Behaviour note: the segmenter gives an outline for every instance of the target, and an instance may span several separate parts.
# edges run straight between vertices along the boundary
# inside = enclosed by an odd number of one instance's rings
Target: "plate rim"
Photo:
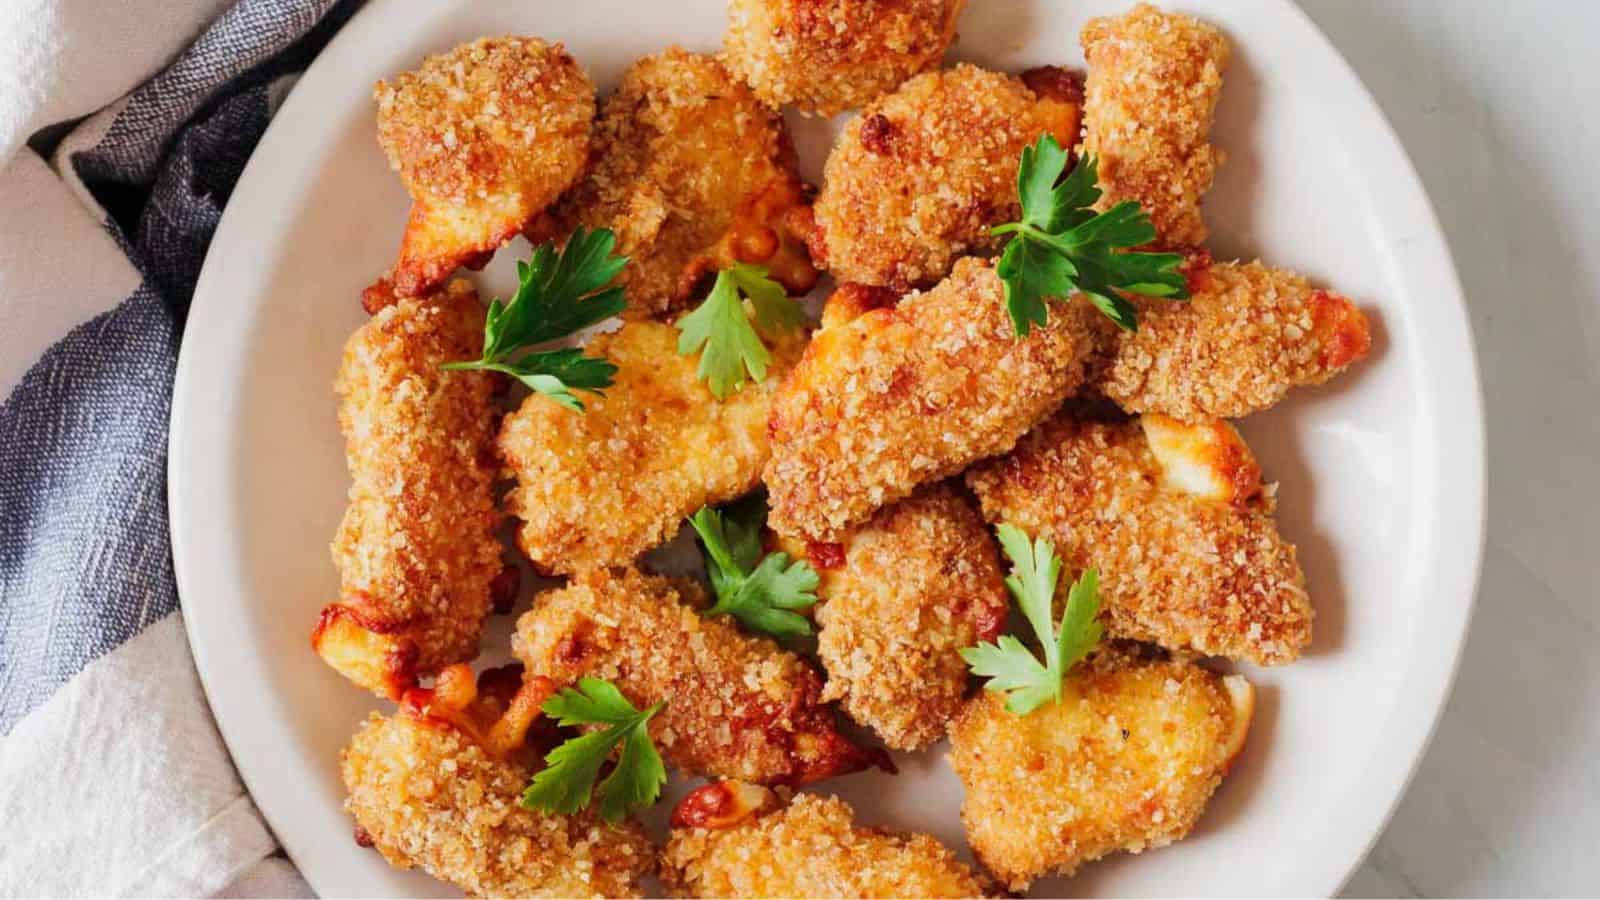
[[[1429,269],[1428,281],[1448,294],[1429,323],[1444,326],[1440,353],[1432,346],[1439,330],[1415,350],[1429,359],[1429,368],[1452,374],[1453,393],[1434,390],[1426,411],[1449,422],[1461,441],[1434,473],[1434,503],[1427,508],[1442,524],[1432,533],[1439,544],[1441,530],[1449,527],[1459,562],[1440,573],[1440,594],[1459,598],[1430,614],[1454,614],[1449,621],[1433,623],[1429,630],[1450,635],[1410,659],[1413,672],[1422,663],[1423,684],[1412,683],[1385,725],[1404,731],[1398,744],[1408,750],[1369,764],[1363,784],[1384,789],[1386,800],[1364,814],[1365,825],[1343,828],[1341,849],[1306,868],[1307,893],[1333,895],[1343,887],[1382,835],[1431,745],[1455,682],[1478,593],[1485,542],[1487,470],[1481,378],[1465,295],[1437,213],[1402,142],[1374,97],[1337,47],[1293,0],[1261,0],[1264,6],[1275,7],[1332,66],[1338,82],[1356,87],[1357,101],[1338,110],[1354,128],[1344,130],[1355,149],[1366,148],[1368,159],[1381,160],[1388,200],[1412,207],[1416,221],[1426,226],[1405,249],[1408,267]],[[205,543],[204,520],[190,479],[205,442],[198,429],[205,418],[200,340],[183,340],[177,360],[168,433],[167,496],[173,564],[185,631],[208,706],[249,797],[308,884],[321,896],[320,869],[301,867],[299,860],[316,854],[292,826],[292,811],[282,807],[277,797],[255,791],[254,776],[240,760],[255,757],[245,749],[246,716],[224,664],[205,637],[220,628],[215,606],[189,601],[209,578],[198,567],[196,545]],[[377,0],[358,10],[307,68],[280,105],[245,166],[232,195],[235,201],[268,174],[270,152],[287,139],[287,113],[312,100],[302,86],[316,84],[382,15],[401,9],[402,0]],[[185,337],[204,329],[224,314],[225,300],[214,285],[224,279],[218,260],[240,226],[243,204],[231,202],[224,209],[198,279],[184,327]]]

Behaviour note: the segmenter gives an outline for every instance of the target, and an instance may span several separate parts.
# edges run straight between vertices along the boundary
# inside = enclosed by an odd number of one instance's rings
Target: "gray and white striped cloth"
[[[305,892],[238,781],[205,705],[183,634],[169,546],[165,479],[167,428],[175,361],[183,329],[192,289],[224,204],[287,85],[353,11],[359,0],[118,0],[10,0],[0,6],[0,895],[127,895],[293,894]]]

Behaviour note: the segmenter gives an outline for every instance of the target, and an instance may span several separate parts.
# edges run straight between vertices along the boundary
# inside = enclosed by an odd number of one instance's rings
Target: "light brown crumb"
[[[910,495],[917,486],[955,475],[977,460],[1004,452],[1079,386],[1091,343],[1089,317],[1098,315],[1081,300],[1052,304],[1048,324],[1019,339],[1006,312],[1001,281],[986,263],[970,257],[959,262],[950,277],[930,291],[908,296],[893,308],[876,309],[818,334],[774,397],[769,428],[773,453],[763,476],[771,495],[770,526],[781,534],[829,540],[881,507]]]
[[[1021,150],[1047,132],[1070,149],[1078,140],[1081,95],[1076,76],[1061,70],[1035,70],[1027,80],[963,64],[917,76],[867,108],[846,126],[827,159],[823,189],[814,208],[817,225],[811,241],[813,257],[839,280],[903,289],[928,286],[947,274],[955,260],[966,253],[994,249],[1000,245],[989,229],[1020,218],[1017,178]]]
[[[774,809],[752,811],[740,820],[719,827],[692,827],[675,815],[674,827],[662,855],[663,879],[676,895],[690,897],[861,897],[866,898],[995,896],[992,882],[955,858],[955,854],[929,835],[856,826],[852,809],[839,798],[803,794]],[[744,788],[722,782],[699,789],[683,802],[693,804],[698,794]]]
[[[971,847],[982,864],[1012,891],[1023,892],[1034,879],[1051,873],[1070,874],[1081,864],[1117,851],[1140,852],[1182,840],[1190,831],[1244,743],[1253,711],[1253,691],[1240,675],[1223,677],[1192,663],[1155,658],[1136,648],[1107,646],[1070,672],[1059,703],[1048,702],[1021,718],[1006,710],[1003,695],[987,691],[971,701],[951,727],[951,762],[966,791],[961,815]]]
[[[498,440],[502,458],[518,482],[507,498],[507,509],[522,520],[516,540],[537,568],[551,573],[570,573],[599,566],[626,564],[674,535],[686,518],[701,507],[729,501],[755,489],[768,455],[766,423],[775,386],[799,354],[799,339],[776,345],[766,383],[748,384],[720,402],[696,376],[698,356],[679,356],[675,327],[655,322],[631,322],[613,334],[597,336],[588,346],[589,353],[603,355],[620,368],[604,396],[582,393],[585,411],[573,412],[540,395],[530,395],[518,411],[506,417]]]
[[[1273,500],[1260,483],[1260,471],[1247,447],[1225,423],[1214,423],[1226,432],[1194,436],[1189,457],[1160,462],[1138,422],[1110,423],[1079,419],[1066,412],[1032,432],[1011,455],[972,469],[966,477],[991,522],[1009,522],[1036,537],[1051,540],[1069,570],[1098,569],[1103,620],[1110,635],[1149,641],[1170,648],[1276,665],[1294,660],[1310,642],[1313,614],[1294,547],[1281,538],[1272,517]],[[1182,478],[1179,466],[1215,477]],[[1168,433],[1184,427],[1167,419]],[[1210,485],[1224,485],[1220,500]]]

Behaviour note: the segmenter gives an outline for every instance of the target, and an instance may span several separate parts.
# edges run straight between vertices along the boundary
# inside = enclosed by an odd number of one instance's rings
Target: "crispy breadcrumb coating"
[[[1187,836],[1245,741],[1253,711],[1253,688],[1240,676],[1220,676],[1193,663],[1155,658],[1136,649],[1109,646],[1067,674],[1060,703],[1047,703],[1022,718],[1006,710],[1003,696],[989,691],[972,700],[951,727],[951,761],[966,790],[961,814],[970,846],[983,865],[1013,891],[1024,891],[1034,879],[1051,873],[1070,874],[1081,864],[1121,850],[1137,853],[1166,845]]]
[[[756,488],[768,454],[766,422],[777,383],[799,355],[799,338],[777,344],[766,383],[746,385],[720,402],[696,376],[698,357],[677,354],[678,331],[668,324],[632,321],[615,333],[597,336],[588,346],[591,353],[603,355],[620,368],[603,396],[584,394],[585,411],[574,412],[536,393],[528,397],[519,410],[505,418],[499,438],[499,452],[518,483],[507,496],[507,510],[522,520],[516,539],[536,568],[549,573],[571,573],[594,567],[625,564],[674,536],[685,519],[701,507],[729,501]]]
[[[918,750],[940,739],[965,698],[969,672],[959,650],[996,637],[1006,621],[1008,601],[994,540],[971,501],[947,483],[925,489],[882,510],[837,543],[784,541],[791,554],[808,560],[819,576],[817,621],[820,627],[817,651],[828,677],[822,699],[837,700],[852,719],[875,730],[892,749]]]
[[[1104,209],[1124,200],[1137,201],[1151,218],[1161,244],[1169,246],[1199,246],[1207,236],[1200,208],[1202,196],[1210,187],[1222,156],[1207,140],[1231,49],[1225,37],[1215,27],[1183,14],[1164,12],[1143,2],[1124,15],[1091,19],[1080,35],[1089,70],[1084,105],[1084,149],[1099,159],[1099,185],[1105,193],[1097,207]]]
[[[803,247],[811,226],[810,190],[799,178],[794,147],[781,117],[762,103],[713,57],[674,47],[637,61],[624,75],[617,92],[604,103],[595,138],[595,160],[590,173],[560,204],[548,221],[534,224],[530,236],[539,239],[569,231],[574,224],[612,229],[618,236],[616,252],[631,260],[617,280],[626,290],[631,318],[651,317],[680,307],[704,294],[705,277],[736,262],[761,264],[795,296],[808,292],[818,277]]]
[[[1162,451],[1158,457],[1139,422],[1114,423],[1080,420],[1065,412],[1028,435],[1009,456],[976,467],[966,475],[990,522],[1008,522],[1051,542],[1072,572],[1093,566],[1099,573],[1103,620],[1110,635],[1150,641],[1165,647],[1270,664],[1292,662],[1310,642],[1313,614],[1294,546],[1281,539],[1272,515],[1274,503],[1251,453],[1226,422],[1192,427],[1164,418],[1151,420]]]
[[[993,896],[994,885],[930,835],[856,826],[852,807],[835,797],[800,794],[784,805],[766,789],[724,781],[697,789],[682,801],[674,814],[673,827],[662,855],[662,879],[677,896],[754,898],[793,897],[927,898]]]
[[[566,686],[587,675],[609,680],[639,709],[665,700],[667,705],[648,723],[651,735],[667,764],[688,773],[772,784],[801,784],[858,770],[877,761],[871,753],[852,744],[836,730],[834,711],[821,703],[822,678],[807,662],[768,639],[742,634],[730,617],[704,618],[698,610],[710,605],[703,589],[693,581],[645,575],[633,570],[595,570],[581,575],[564,587],[544,593],[518,622],[512,650],[532,674]]]
[[[1020,218],[1017,178],[1021,150],[1046,132],[1054,135],[1064,146],[1072,147],[1078,139],[1081,95],[1074,77],[1058,70],[1035,71],[1025,80],[964,64],[917,76],[867,108],[847,125],[827,158],[823,188],[814,207],[817,226],[810,239],[813,258],[839,280],[904,289],[930,285],[947,274],[955,260],[966,253],[994,249],[1000,242],[989,229]]]
[[[635,821],[611,828],[589,809],[571,817],[522,808],[518,800],[533,775],[532,770],[492,755],[460,729],[437,719],[404,712],[386,717],[373,712],[341,756],[341,768],[348,795],[346,806],[358,825],[358,839],[375,847],[391,865],[404,869],[417,867],[473,896],[546,897],[642,897],[639,879],[654,869],[655,848]]]
[[[393,698],[416,678],[476,656],[481,626],[491,606],[491,585],[503,568],[494,531],[501,519],[493,498],[492,437],[497,419],[492,396],[496,384],[489,374],[441,370],[441,363],[480,356],[484,313],[471,286],[458,280],[436,296],[405,299],[380,311],[348,339],[336,385],[341,398],[339,417],[352,479],[348,507],[331,549],[341,580],[340,599],[323,610],[312,644],[334,668],[368,689]]]
[[[1238,418],[1276,405],[1292,387],[1322,384],[1367,355],[1371,345],[1370,327],[1364,314],[1346,297],[1313,288],[1301,275],[1256,263],[1212,263],[1204,253],[1191,256],[1188,269],[1191,300],[1180,302],[1130,297],[1140,312],[1138,332],[1118,331],[1110,342],[1109,358],[1094,379],[1099,390],[1129,412],[1157,412],[1195,423],[1214,418]]]
[[[917,486],[957,474],[977,460],[1008,451],[1029,428],[1054,410],[1081,383],[1091,343],[1089,318],[1098,315],[1082,300],[1053,304],[1048,324],[1018,338],[1005,310],[1002,283],[988,264],[968,257],[957,264],[952,275],[938,286],[819,333],[773,399],[769,430],[773,452],[764,474],[771,497],[770,527],[781,534],[828,540],[883,506],[909,496]]]
[[[724,44],[727,64],[750,84],[758,96],[772,106],[793,105],[805,113],[829,116],[864,105],[910,77],[936,66],[956,37],[956,24],[967,0],[731,0]]]
[[[379,141],[414,201],[393,278],[400,295],[414,295],[436,288],[460,265],[480,264],[579,178],[588,157],[595,109],[595,86],[563,46],[529,37],[483,38],[425,59],[419,69],[376,84]]]

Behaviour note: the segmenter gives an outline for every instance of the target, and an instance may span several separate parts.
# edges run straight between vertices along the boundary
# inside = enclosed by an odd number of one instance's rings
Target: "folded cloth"
[[[360,0],[146,0],[8,0],[0,5],[0,849],[0,895],[308,895],[308,888],[284,859],[236,775],[208,711],[183,635],[169,547],[165,477],[168,416],[176,355],[195,280],[224,203],[287,85],[349,16]]]

